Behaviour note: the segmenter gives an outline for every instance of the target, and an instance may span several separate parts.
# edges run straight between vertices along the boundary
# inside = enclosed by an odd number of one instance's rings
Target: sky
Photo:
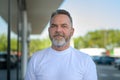
[[[109,29],[119,29],[120,31],[120,0],[65,0],[61,6],[60,5],[59,9],[64,9],[70,12],[71,15],[73,19],[73,27],[75,28],[75,32],[73,36],[73,37],[84,36],[88,31],[92,31],[104,29],[108,30]],[[42,37],[48,34],[47,32],[48,26],[43,32]]]
[[[8,29],[7,31],[8,26],[5,20],[0,16],[0,34],[6,34],[7,36]],[[17,38],[17,35],[13,32],[11,32],[11,37],[13,38]]]
[[[119,29],[120,31],[120,0],[64,0],[64,1],[59,8],[61,9],[65,9],[65,10],[69,11],[73,19],[73,27],[75,28],[75,32],[73,36],[74,37],[83,36],[89,31],[91,31],[103,29]],[[47,27],[43,30],[42,34],[38,35],[31,36],[31,38],[35,38],[37,37],[41,38],[46,37],[47,34],[48,36],[48,26],[45,26]]]
[[[5,22],[0,15],[0,30],[1,28],[0,33],[1,34],[5,32],[7,32],[7,28],[6,30],[7,26],[7,22],[6,24]]]

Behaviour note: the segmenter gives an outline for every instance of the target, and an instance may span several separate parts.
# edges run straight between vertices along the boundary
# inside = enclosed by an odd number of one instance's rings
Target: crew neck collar
[[[51,49],[52,54],[63,55],[69,53],[70,53],[72,47],[68,47],[67,49],[60,51],[58,51],[54,49],[51,47],[50,46],[50,51]]]

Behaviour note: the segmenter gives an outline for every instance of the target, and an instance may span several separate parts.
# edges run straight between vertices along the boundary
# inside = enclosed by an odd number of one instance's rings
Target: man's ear
[[[71,37],[74,33],[74,28],[72,26],[71,30],[70,34],[71,32]]]
[[[48,33],[50,31],[50,27],[48,27]]]

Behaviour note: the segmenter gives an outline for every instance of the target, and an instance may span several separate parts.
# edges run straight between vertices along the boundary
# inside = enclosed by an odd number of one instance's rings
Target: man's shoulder
[[[40,58],[48,52],[49,48],[45,48],[45,49],[34,52],[32,56],[30,57],[34,59],[34,58],[39,59],[36,57],[39,57]]]
[[[81,51],[77,49],[73,48],[73,52],[78,55],[83,56],[90,56],[88,54]]]
[[[33,55],[41,54],[47,51],[48,51],[49,48],[45,48],[45,49],[40,50],[33,53]]]
[[[73,48],[72,52],[73,50],[73,52],[76,56],[77,57],[80,59],[86,59],[91,58],[89,54],[88,56],[88,54],[77,49]]]

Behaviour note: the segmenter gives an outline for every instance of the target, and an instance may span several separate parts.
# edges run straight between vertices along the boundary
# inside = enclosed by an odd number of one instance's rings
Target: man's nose
[[[60,32],[62,29],[59,25],[56,30],[56,31]]]

